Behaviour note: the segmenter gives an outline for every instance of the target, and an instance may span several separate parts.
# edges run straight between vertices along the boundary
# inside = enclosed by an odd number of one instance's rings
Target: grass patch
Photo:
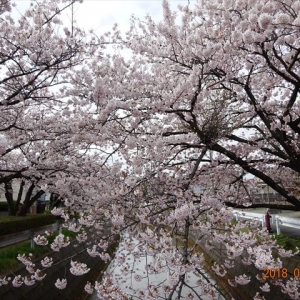
[[[274,237],[279,245],[280,245],[286,250],[296,250],[297,246],[300,250],[300,237],[295,237],[289,236],[282,234],[276,235],[278,234],[274,234]]]
[[[239,223],[238,222],[236,219],[232,219],[231,221],[231,225],[235,225]]]
[[[6,247],[0,249],[0,275],[4,275],[11,272],[16,269],[19,268],[23,265],[17,258],[18,254],[24,254],[29,255],[29,253],[32,253],[32,260],[36,259],[52,251],[49,244],[51,244],[59,233],[55,233],[47,237],[49,243],[47,246],[41,246],[35,245],[34,249],[31,249],[31,241],[26,241]],[[72,240],[76,237],[77,233],[70,231],[66,229],[62,229],[62,233],[66,236],[70,237],[70,240]]]
[[[26,241],[24,242],[10,246],[0,249],[0,274],[3,275],[16,269],[22,266],[22,264],[17,258],[18,254],[24,254],[28,255],[31,252],[33,256],[32,259],[34,259],[47,253],[51,250],[49,246],[39,246],[35,245],[34,249],[31,249],[31,243],[30,241]]]
[[[62,234],[63,234],[68,237],[72,240],[75,239],[78,234],[77,232],[74,232],[67,229],[62,229]]]

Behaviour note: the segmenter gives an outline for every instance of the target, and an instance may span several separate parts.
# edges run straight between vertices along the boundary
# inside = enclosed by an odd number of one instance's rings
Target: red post
[[[265,223],[268,231],[270,232],[272,230],[271,227],[271,221],[270,223],[271,215],[270,216],[269,211],[267,211],[267,213],[265,215]]]

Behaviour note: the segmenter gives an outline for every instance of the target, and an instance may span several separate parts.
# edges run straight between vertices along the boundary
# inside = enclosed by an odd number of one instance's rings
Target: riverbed
[[[169,273],[167,269],[160,273],[154,273],[145,271],[145,266],[154,264],[159,257],[159,255],[154,256],[145,254],[137,258],[130,252],[124,249],[124,241],[120,243],[120,244],[115,257],[111,262],[106,273],[112,277],[113,283],[117,285],[120,289],[123,292],[133,299],[143,299],[138,296],[138,290],[147,291],[149,286],[150,285],[159,287],[165,284],[169,278]],[[185,280],[188,285],[193,288],[196,293],[201,296],[201,299],[206,300],[212,299],[223,300],[226,299],[216,292],[214,297],[203,295],[203,292],[197,284],[199,277],[191,272],[185,275],[187,276]],[[181,299],[199,299],[193,291],[185,286],[184,285],[181,295]],[[162,292],[156,296],[156,299],[166,299],[167,294]],[[95,292],[88,300],[94,300],[99,299]],[[117,259],[119,255],[125,257],[124,263],[120,264],[120,260]],[[172,299],[178,299],[178,293],[174,292]],[[211,282],[215,285],[215,281],[207,274],[206,274]],[[133,242],[137,245],[139,241],[135,240]],[[124,273],[124,268],[128,271]],[[192,298],[191,293],[195,297]]]

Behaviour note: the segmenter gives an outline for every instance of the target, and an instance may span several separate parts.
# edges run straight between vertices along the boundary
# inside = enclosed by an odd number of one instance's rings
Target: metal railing
[[[45,231],[53,231],[53,232],[61,229],[61,227],[59,223],[55,223],[53,224],[34,229],[30,230],[27,230],[20,232],[8,235],[2,236],[0,236],[0,248],[3,247],[9,246],[23,241],[30,240],[31,240],[31,248],[34,248],[34,243],[33,239],[36,235],[45,233]]]
[[[281,227],[283,226],[298,229],[300,229],[300,219],[298,218],[294,218],[286,217],[279,215],[272,215],[271,221],[272,225],[275,225],[277,234],[281,234]],[[240,219],[255,219],[260,221],[262,226],[265,226],[265,214],[261,213],[245,212],[246,211],[233,210],[233,214],[237,222]]]
[[[280,234],[281,232],[281,226],[292,227],[290,228],[300,229],[300,219],[296,218],[292,218],[284,217],[276,215],[275,217],[275,221],[277,234]]]
[[[265,222],[264,215],[259,213],[246,212],[237,210],[233,210],[233,214],[235,217],[236,221],[237,221],[242,218],[243,219],[255,219],[261,221],[263,227],[265,224]]]

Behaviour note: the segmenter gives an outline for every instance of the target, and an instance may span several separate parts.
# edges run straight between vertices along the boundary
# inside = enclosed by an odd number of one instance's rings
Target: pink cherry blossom
[[[7,285],[9,282],[10,280],[11,282],[11,278],[9,277],[6,278],[6,276],[2,278],[0,278],[0,286],[5,285]]]
[[[20,287],[23,283],[24,282],[22,277],[20,276],[22,275],[17,275],[17,277],[16,275],[12,281],[12,285],[15,287]]]
[[[263,292],[269,292],[270,290],[270,285],[267,283],[264,284],[264,285],[260,287]]]
[[[47,255],[46,257],[45,257],[41,260],[41,264],[44,268],[48,268],[51,267],[52,263],[53,265],[53,259],[48,257]]]
[[[241,285],[245,285],[249,283],[251,280],[249,276],[247,276],[244,274],[245,275],[236,276],[235,279],[236,283]]]
[[[24,284],[28,286],[30,286],[34,284],[35,284],[35,278],[32,274],[32,276],[26,276],[24,279]]]
[[[71,274],[72,274],[76,276],[80,276],[87,273],[90,269],[89,268],[88,269],[86,264],[71,260],[71,266],[70,270]]]
[[[94,288],[90,282],[86,282],[88,283],[86,284],[84,290],[85,288],[85,291],[89,294],[93,294],[94,290]]]
[[[60,279],[58,278],[55,283],[56,288],[57,288],[62,290],[66,288],[67,284],[67,280],[65,279]]]
[[[45,278],[47,274],[43,274],[43,272],[41,270],[37,269],[34,274],[34,276],[35,280],[40,281],[44,279]]]
[[[36,244],[39,245],[44,246],[48,244],[48,241],[46,237],[38,235],[39,236],[34,237],[34,239],[33,239]]]
[[[73,22],[65,23],[62,15],[76,2],[44,0],[35,2],[19,17],[11,4],[5,2],[0,5],[1,22],[0,143],[1,160],[0,183],[8,200],[12,200],[17,188],[26,196],[20,214],[25,214],[43,192],[51,194],[51,210],[63,227],[77,233],[77,245],[70,243],[70,239],[62,234],[56,236],[50,248],[56,252],[69,246],[109,262],[112,258],[107,252],[108,244],[120,237],[120,246],[114,261],[120,272],[118,280],[148,281],[145,290],[131,290],[128,296],[110,274],[104,274],[101,282],[85,285],[88,292],[95,291],[100,299],[127,299],[133,295],[142,299],[172,298],[178,290],[177,298],[199,298],[195,291],[212,298],[223,291],[202,272],[205,256],[198,253],[198,245],[204,246],[209,251],[222,251],[221,259],[211,267],[216,276],[228,276],[228,283],[233,286],[251,284],[249,275],[231,274],[239,259],[244,266],[252,266],[259,270],[257,278],[261,283],[254,299],[264,299],[259,293],[269,291],[274,284],[292,299],[299,299],[299,281],[295,279],[264,281],[261,274],[265,268],[283,268],[282,257],[290,257],[298,252],[284,250],[259,224],[259,220],[232,222],[233,214],[231,207],[247,208],[256,205],[261,185],[266,185],[286,204],[300,207],[299,190],[300,156],[299,141],[299,1],[251,0],[225,0],[195,1],[172,10],[170,1],[163,1],[160,22],[149,15],[141,20],[133,16],[127,33],[115,25],[110,32],[97,36],[95,31],[86,32]],[[25,277],[17,274],[11,283],[16,287],[43,279],[47,273],[37,269],[30,256],[20,254],[18,258],[32,275]],[[90,269],[75,256],[65,258],[71,263],[70,274],[77,276],[87,273]],[[60,256],[57,252],[52,258],[44,257],[40,266],[47,268],[60,263]],[[138,261],[147,258],[141,269],[134,273],[128,258]],[[152,283],[150,279],[168,269],[164,280]],[[195,288],[188,285],[190,272],[198,278]],[[56,280],[56,288],[66,288],[66,278]],[[46,237],[37,236],[34,241],[40,245],[47,245]],[[17,213],[17,208],[8,201],[12,213]],[[181,287],[189,289],[184,297]],[[10,280],[3,278],[0,284],[6,284]]]

